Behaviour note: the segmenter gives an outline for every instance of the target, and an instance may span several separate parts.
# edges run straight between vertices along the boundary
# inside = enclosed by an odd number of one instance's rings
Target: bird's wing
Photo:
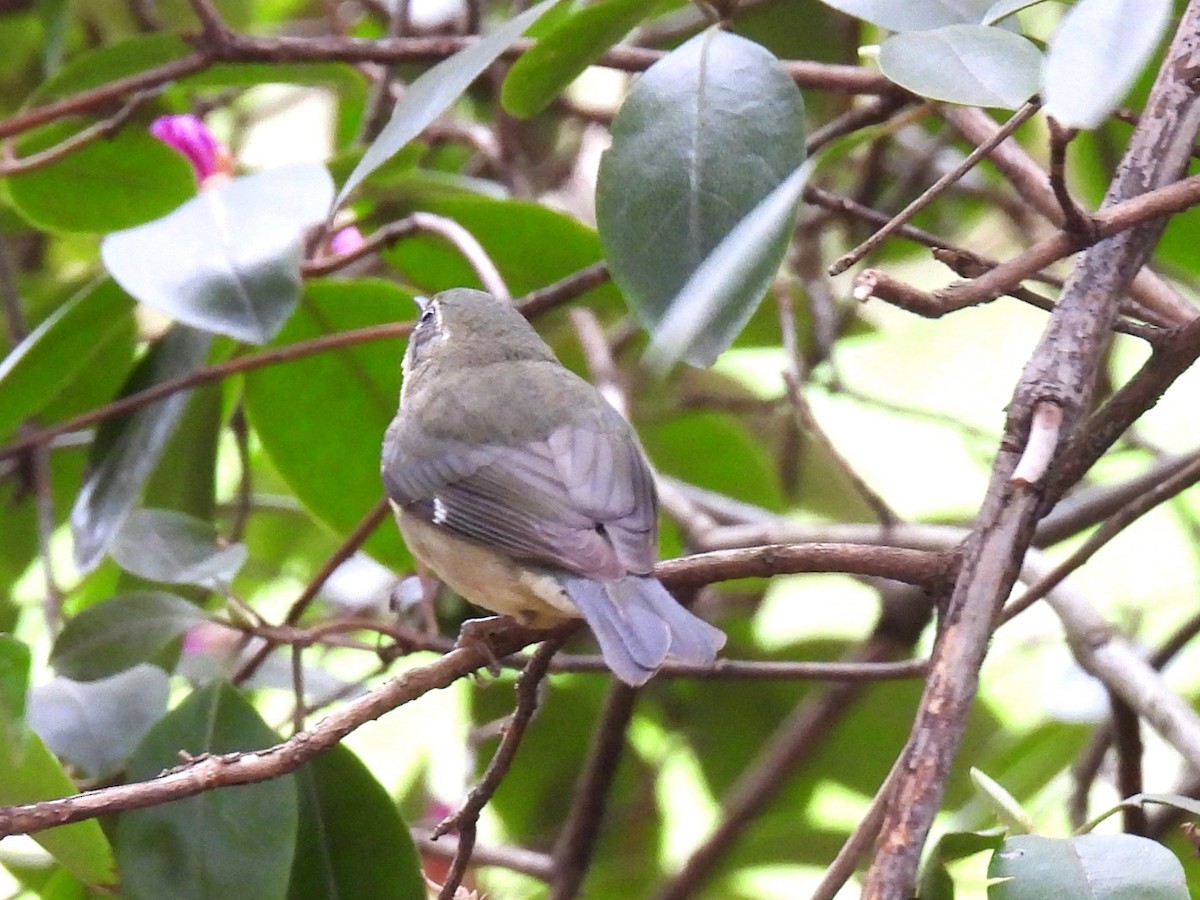
[[[649,573],[655,561],[656,501],[652,477],[634,437],[622,421],[606,419],[610,409],[598,417],[560,426],[546,438],[511,447],[496,445],[474,446],[430,434],[408,417],[390,432],[385,446],[383,474],[389,497],[405,511],[469,539],[526,560],[559,566],[581,575],[605,579],[619,578],[630,572]]]

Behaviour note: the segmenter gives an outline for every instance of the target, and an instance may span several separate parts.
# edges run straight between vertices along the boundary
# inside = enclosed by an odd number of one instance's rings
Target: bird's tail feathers
[[[710,665],[725,642],[724,633],[691,613],[679,604],[656,578],[631,575],[615,581],[603,582],[586,578],[568,578],[563,582],[566,592],[594,633],[606,662],[621,680],[633,686],[643,685],[667,659],[698,665]]]

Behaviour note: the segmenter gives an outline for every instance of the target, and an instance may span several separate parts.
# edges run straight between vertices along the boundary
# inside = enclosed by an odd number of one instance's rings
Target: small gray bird
[[[629,685],[643,685],[667,659],[702,665],[713,663],[726,635],[679,605],[652,573],[657,554],[657,496],[648,463],[632,429],[594,387],[562,366],[551,350],[513,306],[482,292],[457,288],[418,302],[422,311],[405,353],[399,413],[388,429],[383,445],[382,476],[402,534],[412,554],[470,602],[539,628],[581,616],[593,630],[610,670]]]

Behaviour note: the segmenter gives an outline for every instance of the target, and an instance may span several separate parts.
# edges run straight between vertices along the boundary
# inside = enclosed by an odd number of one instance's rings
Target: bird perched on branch
[[[657,499],[651,469],[632,429],[594,387],[562,366],[552,351],[512,305],[478,291],[457,288],[418,302],[422,310],[405,352],[399,413],[388,429],[383,445],[382,476],[403,537],[414,556],[468,601],[538,628],[581,616],[591,627],[610,670],[629,685],[643,685],[667,659],[702,665],[713,663],[726,635],[682,607],[652,574],[657,554]]]

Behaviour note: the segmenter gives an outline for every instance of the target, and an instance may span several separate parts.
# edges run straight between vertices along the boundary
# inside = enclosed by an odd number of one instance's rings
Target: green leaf
[[[31,662],[31,653],[28,645],[7,634],[0,634],[0,729],[7,737],[0,738],[6,745],[14,747],[20,753],[20,742],[25,732],[24,723]]]
[[[987,801],[999,819],[1008,829],[1017,833],[1032,833],[1037,829],[1029,815],[1009,792],[985,773],[973,767],[969,770],[972,782]]]
[[[78,791],[62,766],[36,734],[28,731],[15,743],[6,729],[0,729],[0,769],[5,775],[0,780],[0,805],[16,805],[74,795]],[[117,881],[116,866],[112,850],[98,821],[92,819],[33,833],[32,837],[66,869],[83,882],[96,886],[115,886]]]
[[[768,455],[760,443],[748,434],[743,424],[732,416],[718,411],[696,410],[679,415],[660,423],[639,423],[639,433],[650,457],[659,470],[698,486],[729,495],[745,502],[776,510],[783,507],[782,491]],[[705,448],[703,453],[697,453],[698,446]]]
[[[403,340],[375,340],[248,372],[245,381],[245,409],[269,459],[306,508],[336,534],[346,537],[384,494],[379,474],[382,436],[397,409]],[[373,279],[312,281],[305,285],[305,299],[272,345],[281,346],[347,330],[390,323],[408,316],[415,310],[410,296],[391,283]],[[371,556],[397,570],[412,567],[395,528],[386,523],[369,538],[364,548]]]
[[[108,235],[101,244],[102,260],[117,282],[141,302],[194,327],[255,343],[264,343],[276,334],[295,306],[301,290],[300,267],[304,227],[324,219],[334,187],[326,169],[319,165],[285,166],[206,189],[171,214],[145,225]]]
[[[922,900],[955,900],[954,882],[946,868],[948,864],[987,850],[996,850],[1003,842],[1005,834],[1001,831],[987,833],[971,832],[950,832],[942,835],[927,856],[923,865],[917,895]]]
[[[1189,900],[1183,867],[1173,853],[1154,841],[1131,835],[1085,835],[1063,839],[1021,834],[1007,839],[995,853],[988,870],[989,879],[1007,879],[988,888],[988,900],[1045,900],[1054,896],[1076,900]]]
[[[1040,88],[1042,55],[1032,41],[999,27],[976,25],[951,25],[929,31],[911,32],[891,36],[881,46],[878,61],[883,74],[901,86],[925,97],[966,105],[1014,109],[1029,99]]]
[[[979,23],[988,11],[993,0],[908,0],[900,4],[892,0],[822,0],[827,5],[891,31],[900,32],[935,29],[948,25]]]
[[[130,341],[134,328],[132,300],[112,280],[104,279],[78,293],[43,321],[0,362],[0,441],[7,440],[24,420],[36,414],[71,386],[78,375],[88,377],[90,364],[113,343]]]
[[[759,304],[754,299],[762,297],[781,261],[796,213],[797,206],[812,166],[803,165],[790,175],[739,222],[707,256],[671,301],[653,333],[652,355],[667,365],[683,357],[698,365],[711,365],[723,350],[727,349],[754,314]]]
[[[792,79],[774,56],[757,44],[718,30],[709,30],[693,38],[651,67],[635,84],[612,124],[613,145],[602,157],[597,186],[597,224],[612,274],[638,318],[654,333],[695,271],[729,234],[798,168],[805,157],[803,101]],[[780,217],[777,228],[754,252],[738,292],[724,292],[713,333],[700,335],[686,358],[708,363],[753,313],[786,248],[791,226]]]
[[[107,678],[84,682],[61,677],[34,688],[30,696],[29,724],[55,754],[71,763],[89,777],[98,778],[117,771],[151,727],[166,713],[169,690],[168,675],[155,665],[142,664]]]
[[[195,194],[195,178],[188,160],[138,126],[129,125],[110,137],[98,139],[41,167],[7,177],[9,197],[23,216],[35,225],[51,231],[100,233],[135,226],[165,214]],[[17,141],[17,157],[25,157],[55,145],[81,129],[77,123],[63,122],[41,128]]]
[[[653,8],[654,0],[601,0],[578,11],[539,39],[537,43],[514,63],[504,81],[501,92],[501,102],[508,113],[523,118],[531,117],[546,108],[555,97],[605,51],[631,30]]]
[[[123,569],[151,581],[195,585],[219,591],[229,583],[246,560],[248,550],[241,544],[221,545],[215,525],[183,513],[161,509],[140,509],[132,512],[125,520],[110,549],[113,558]]]
[[[50,659],[51,664],[62,675],[81,681],[100,679],[129,669],[140,663],[152,660],[160,651],[192,626],[208,619],[204,612],[191,603],[175,595],[160,591],[139,591],[116,596],[88,607],[69,621],[55,642]]]
[[[557,0],[544,1],[520,14],[495,31],[435,66],[409,85],[384,128],[367,150],[337,195],[334,206],[340,206],[349,193],[366,177],[418,135],[441,114]]]
[[[173,510],[203,521],[213,521],[216,507],[215,489],[218,447],[226,413],[224,385],[218,381],[211,381],[192,390],[178,422],[166,445],[158,464],[146,482],[141,501],[143,507]],[[208,359],[209,364],[223,361],[234,342],[224,339],[216,343]],[[180,593],[200,603],[209,590],[201,589],[181,589]],[[133,580],[132,574],[125,582]]]
[[[1121,102],[1156,49],[1172,13],[1172,0],[1081,0],[1067,13],[1053,39],[1046,59],[1044,96],[1046,112],[1064,125],[1084,129],[1097,128]]]
[[[136,411],[125,418],[108,420],[100,428],[90,461],[91,470],[71,511],[71,523],[75,541],[75,561],[81,571],[88,572],[100,561],[124,518],[136,502],[144,484],[157,463],[188,397],[187,392],[179,392]],[[211,342],[211,335],[178,325],[165,335],[142,360],[127,383],[127,394],[190,372],[203,364]]]
[[[120,814],[116,829],[117,856],[121,866],[123,895],[131,900],[228,900],[280,900],[286,896],[297,831],[297,801],[294,777],[285,776],[257,784],[222,788],[171,803]],[[181,750],[194,756],[258,750],[278,743],[278,738],[240,694],[226,683],[215,683],[192,694],[150,731],[129,762],[129,780],[144,780],[178,764]]]
[[[349,900],[366,897],[375,900],[425,900],[426,892],[419,858],[407,827],[390,796],[363,763],[346,746],[338,745],[297,772],[300,796],[300,825],[287,900]]]

